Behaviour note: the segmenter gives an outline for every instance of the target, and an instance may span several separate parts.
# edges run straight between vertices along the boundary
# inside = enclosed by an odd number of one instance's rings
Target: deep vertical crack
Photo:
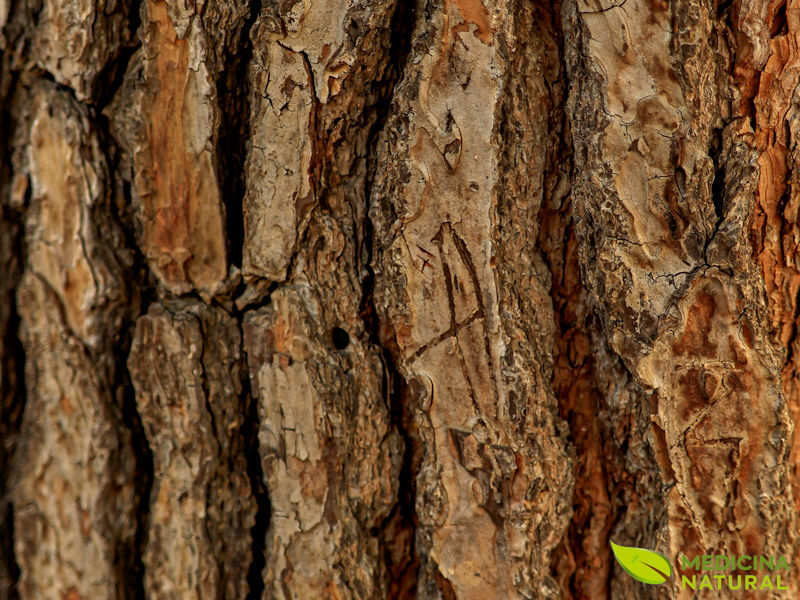
[[[243,314],[236,315],[240,331],[241,354],[244,366],[242,377],[242,398],[247,410],[241,429],[241,434],[244,440],[247,470],[253,496],[257,506],[254,525],[251,529],[252,546],[251,551],[251,563],[248,570],[247,578],[249,590],[246,600],[261,600],[265,590],[263,572],[266,565],[266,538],[271,516],[271,507],[262,469],[258,435],[260,424],[258,409],[258,399],[252,392],[249,374],[247,354],[244,345],[244,333],[242,329]]]
[[[128,29],[130,37],[128,45],[122,47],[116,57],[108,62],[98,75],[94,88],[94,93],[96,100],[94,104],[98,114],[111,102],[123,83],[131,59],[134,54],[141,46],[141,40],[137,39],[141,21],[141,8],[143,0],[134,0],[131,4],[128,15]]]
[[[150,508],[150,499],[154,478],[154,468],[153,457],[136,404],[135,392],[127,365],[127,361],[131,348],[136,319],[132,319],[127,325],[120,336],[121,340],[116,369],[116,388],[121,395],[123,423],[130,433],[135,460],[136,522],[136,530],[129,556],[124,557],[121,580],[125,582],[129,597],[133,600],[146,600],[145,583],[145,568],[143,560],[147,537]]]
[[[552,184],[545,185],[539,215],[540,228],[537,246],[551,275],[550,294],[555,325],[552,353],[553,361],[552,386],[560,416],[569,428],[564,442],[572,449],[575,484],[569,504],[573,512],[560,542],[551,555],[550,572],[559,585],[563,597],[581,599],[608,597],[610,558],[607,539],[614,517],[613,500],[609,491],[609,474],[602,458],[607,450],[607,441],[597,415],[604,402],[597,383],[590,308],[585,305],[583,279],[578,251],[577,215],[573,190],[560,191],[560,180],[574,181],[575,158],[567,110],[570,83],[565,62],[567,44],[558,4],[537,3],[538,11],[547,15],[555,56],[552,60],[558,62],[558,78],[551,81],[545,80],[549,94],[548,145],[553,150],[544,166],[543,180]]]
[[[93,218],[100,221],[105,217],[115,221],[120,230],[125,250],[132,255],[130,269],[126,275],[125,282],[130,311],[127,315],[114,346],[114,367],[112,388],[117,395],[123,424],[131,436],[131,445],[134,457],[135,531],[132,544],[121,550],[120,579],[125,585],[124,597],[133,600],[145,600],[145,567],[143,559],[148,533],[151,493],[154,480],[154,465],[153,456],[137,406],[135,391],[127,363],[132,345],[137,320],[148,311],[149,305],[157,299],[154,277],[149,268],[147,260],[136,243],[134,229],[132,186],[120,168],[121,152],[109,130],[108,118],[100,111],[91,111],[91,115],[101,147],[105,150],[111,182],[123,199],[123,203],[109,202],[109,215],[98,215]],[[138,30],[138,6],[137,2],[137,24],[134,31]]]
[[[718,232],[725,218],[725,188],[726,168],[724,163],[721,158],[723,143],[723,138],[722,129],[713,129],[713,133],[709,155],[713,162],[714,170],[711,193],[716,220],[712,231],[705,241],[703,251],[703,259],[705,264],[709,265],[708,256],[708,249]]]
[[[262,10],[262,0],[251,0],[247,17],[240,31],[227,50],[227,59],[223,69],[224,76],[217,80],[217,93],[222,116],[218,146],[220,188],[225,207],[229,262],[236,267],[242,267],[244,239],[244,199],[247,184],[245,174],[248,141],[251,136],[251,106],[252,82],[249,72],[254,51],[252,32]],[[266,565],[266,537],[271,515],[271,508],[262,470],[258,436],[260,421],[258,410],[258,400],[252,392],[243,329],[244,311],[256,308],[270,299],[268,293],[265,299],[255,304],[249,304],[233,312],[240,332],[241,356],[244,366],[242,374],[241,405],[246,411],[240,430],[244,443],[247,472],[256,509],[255,521],[251,529],[251,562],[247,571],[248,600],[260,600],[265,590],[263,572]]]
[[[227,50],[226,61],[221,71],[222,76],[217,79],[217,96],[222,119],[217,147],[219,185],[226,213],[226,227],[229,262],[241,268],[244,242],[244,226],[243,203],[246,190],[245,169],[247,142],[251,138],[250,111],[251,83],[248,72],[253,54],[252,29],[261,11],[262,0],[251,0],[249,6],[250,11],[238,35],[233,38]]]
[[[17,587],[20,575],[20,568],[16,561],[14,547],[14,507],[8,495],[8,477],[26,402],[25,361],[25,353],[20,338],[20,320],[13,292],[19,279],[20,271],[17,265],[11,265],[9,296],[10,313],[8,320],[5,324],[5,335],[1,345],[0,364],[0,425],[0,470],[0,531],[6,532],[1,542],[0,559],[5,563],[0,569],[0,595],[6,594],[8,600],[15,600],[19,597]],[[1,235],[8,235],[12,241],[12,258],[22,256],[24,241],[21,234],[20,217],[8,220],[5,213],[0,221]],[[0,206],[0,210],[6,212],[4,207]],[[10,227],[17,231],[9,232]]]
[[[416,460],[419,444],[415,442],[410,429],[410,411],[407,385],[394,360],[391,349],[382,342],[379,333],[380,322],[374,300],[375,276],[373,265],[375,258],[374,227],[369,216],[373,182],[379,167],[376,157],[379,137],[384,130],[391,115],[391,106],[397,84],[402,80],[410,53],[412,36],[416,19],[416,3],[399,0],[392,16],[389,55],[389,62],[385,76],[384,89],[375,106],[375,119],[369,131],[367,147],[367,173],[365,181],[365,200],[367,204],[362,229],[362,238],[357,245],[357,262],[367,274],[362,281],[362,296],[359,309],[371,344],[380,350],[384,372],[384,394],[390,413],[391,425],[403,439],[404,449],[399,478],[399,497],[394,509],[381,525],[378,532],[389,576],[388,589],[390,598],[412,597],[416,595],[418,569],[420,562],[416,552],[415,533]],[[409,535],[410,545],[405,555],[392,551],[391,544],[396,543],[404,530]]]
[[[15,123],[10,110],[10,101],[18,79],[17,74],[11,70],[9,55],[0,50],[0,195],[0,261],[7,250],[9,263],[2,264],[3,274],[0,278],[0,302],[7,306],[8,313],[4,315],[4,309],[0,306],[0,411],[0,531],[5,532],[0,541],[0,596],[10,600],[17,600],[20,569],[15,557],[14,544],[14,508],[9,495],[8,482],[11,464],[26,402],[25,353],[20,337],[20,321],[14,292],[21,276],[25,242],[23,232],[24,206],[13,208],[5,204],[5,198],[9,198],[12,180],[11,141],[14,137]],[[27,190],[24,205],[29,201]]]

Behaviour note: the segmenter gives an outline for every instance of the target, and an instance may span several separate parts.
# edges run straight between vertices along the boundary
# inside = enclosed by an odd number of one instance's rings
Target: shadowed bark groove
[[[415,541],[416,517],[414,507],[416,496],[416,479],[420,456],[419,438],[413,433],[414,428],[409,402],[412,396],[401,373],[395,364],[392,349],[381,345],[380,323],[374,299],[375,275],[372,265],[376,246],[374,227],[370,219],[366,217],[363,224],[364,233],[361,245],[362,262],[367,275],[362,281],[362,296],[360,312],[370,337],[370,342],[380,348],[384,371],[383,393],[388,403],[392,425],[403,440],[403,454],[398,476],[398,498],[393,510],[380,525],[381,546],[387,566],[388,598],[394,600],[416,596],[419,564]],[[366,214],[368,215],[373,186],[381,165],[376,159],[379,140],[390,114],[395,87],[405,72],[411,48],[412,33],[416,19],[416,5],[412,2],[398,4],[393,13],[390,28],[389,62],[385,90],[376,107],[376,119],[369,134],[367,172],[365,183]]]
[[[27,179],[19,177],[14,180],[11,159],[14,122],[9,104],[16,78],[11,71],[7,54],[0,52],[0,111],[0,172],[0,195],[14,202],[0,202],[0,266],[4,274],[0,281],[0,529],[4,536],[0,543],[0,599],[14,600],[18,597],[16,586],[20,573],[14,553],[14,510],[8,483],[8,478],[25,403],[24,352],[19,335],[20,322],[14,291],[20,280],[24,250],[22,232],[23,212],[27,197]]]
[[[572,500],[574,510],[569,528],[552,560],[553,574],[559,584],[563,598],[602,600],[609,597],[611,557],[608,541],[610,530],[622,506],[618,496],[612,495],[614,480],[624,476],[624,455],[609,439],[611,433],[598,416],[607,409],[597,376],[593,348],[597,340],[592,337],[594,316],[582,285],[573,201],[570,192],[570,178],[573,174],[571,138],[564,105],[568,92],[565,68],[562,61],[561,5],[555,5],[537,19],[550,26],[541,30],[549,45],[550,77],[541,105],[548,111],[547,119],[542,121],[544,138],[539,144],[549,150],[543,160],[542,203],[538,244],[545,258],[551,278],[551,293],[557,329],[553,353],[553,390],[559,401],[560,416],[569,424],[571,444],[575,454],[574,462],[575,492]]]

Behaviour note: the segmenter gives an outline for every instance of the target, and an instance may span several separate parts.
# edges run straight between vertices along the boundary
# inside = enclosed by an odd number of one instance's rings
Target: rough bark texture
[[[677,576],[659,587],[636,582],[614,561],[608,542],[656,549],[677,565],[680,554],[784,555],[799,562],[800,408],[800,276],[797,177],[800,6],[793,0],[560,0],[283,0],[95,2],[84,0],[0,0],[0,599],[83,598],[575,599],[729,597],[796,598],[800,590],[796,568],[783,578],[788,590],[749,592],[687,592]]]

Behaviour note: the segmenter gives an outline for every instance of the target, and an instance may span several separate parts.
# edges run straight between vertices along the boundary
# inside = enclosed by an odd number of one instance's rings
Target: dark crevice
[[[713,162],[715,171],[714,178],[712,184],[712,198],[716,215],[718,219],[722,219],[724,215],[725,175],[725,166],[720,164],[720,157],[723,142],[721,129],[715,129],[709,154]]]
[[[397,503],[375,533],[380,540],[389,579],[387,586],[389,598],[415,597],[417,593],[419,561],[415,542],[416,520],[415,508],[418,450],[412,432],[412,418],[409,403],[410,396],[407,384],[395,363],[391,349],[381,340],[379,319],[374,301],[375,275],[373,264],[375,257],[375,233],[371,219],[365,215],[361,232],[362,237],[356,250],[357,262],[367,274],[362,281],[362,296],[359,309],[371,344],[380,349],[384,370],[384,394],[389,410],[392,427],[402,437],[404,444],[403,458],[399,476],[399,495]],[[384,88],[375,106],[375,119],[369,131],[367,149],[367,175],[365,183],[366,215],[369,215],[374,177],[378,171],[377,153],[379,136],[387,124],[396,87],[403,77],[411,49],[412,36],[416,19],[416,3],[399,1],[392,16],[390,27],[389,61],[384,77]],[[397,540],[408,535],[407,547]]]
[[[717,19],[720,20],[724,17],[729,10],[733,3],[733,0],[720,0],[717,4],[716,10],[717,14]]]
[[[239,33],[227,48],[226,63],[222,70],[223,76],[217,80],[217,93],[222,119],[217,147],[219,183],[225,209],[228,258],[231,266],[242,267],[244,247],[244,200],[247,184],[245,176],[247,145],[251,137],[251,107],[252,81],[248,75],[254,52],[252,36],[254,26],[262,10],[262,0],[251,0],[247,17]],[[247,570],[248,600],[260,600],[265,591],[263,572],[266,565],[266,538],[271,516],[271,507],[262,469],[258,435],[260,424],[258,409],[258,400],[252,392],[247,366],[247,354],[244,348],[244,334],[242,330],[244,311],[254,310],[269,303],[271,294],[278,284],[271,284],[263,297],[257,294],[250,300],[241,299],[243,306],[234,305],[233,312],[240,330],[241,352],[245,367],[242,377],[241,405],[247,411],[239,432],[244,442],[244,450],[250,487],[256,506],[255,522],[250,531],[251,541],[251,562]],[[248,291],[243,283],[232,295],[236,299]]]
[[[578,599],[611,597],[612,560],[607,540],[615,519],[625,512],[624,504],[614,499],[613,486],[627,474],[615,472],[621,452],[613,450],[614,443],[597,415],[609,410],[604,404],[604,392],[598,371],[597,332],[604,329],[586,296],[579,247],[590,253],[596,252],[598,230],[592,222],[591,212],[581,215],[580,204],[583,200],[576,189],[560,196],[557,184],[545,188],[539,216],[541,227],[537,246],[552,278],[550,290],[555,323],[555,336],[552,349],[553,371],[551,384],[558,404],[559,416],[568,427],[563,442],[572,457],[575,483],[569,503],[572,514],[560,542],[550,555],[550,574],[560,587],[563,597]],[[559,5],[543,5],[538,9],[547,15],[558,54],[560,86],[548,86],[550,97],[550,146],[556,151],[548,154],[543,176],[545,181],[558,182],[563,176],[573,183],[576,179],[582,144],[572,140],[567,99],[581,81],[569,81],[566,63],[570,44],[583,43],[570,40],[563,30]],[[597,462],[596,458],[607,456],[610,460]],[[614,232],[603,232],[603,238]]]
[[[262,469],[258,435],[260,423],[258,411],[258,400],[252,392],[249,375],[246,368],[242,380],[242,397],[246,403],[247,413],[241,428],[241,433],[246,451],[247,470],[253,496],[257,505],[255,522],[251,530],[252,545],[251,552],[251,563],[248,570],[247,579],[249,588],[247,600],[261,600],[265,590],[263,571],[266,565],[266,538],[271,516],[271,507]],[[242,347],[242,355],[246,367],[248,363],[245,351]],[[241,331],[242,318],[240,314],[238,320]],[[244,339],[243,332],[240,331],[241,339]]]
[[[98,206],[92,218],[100,231],[110,227],[105,223],[113,221],[121,238],[104,240],[111,249],[120,244],[129,258],[123,260],[117,254],[117,261],[125,264],[126,274],[124,280],[130,311],[117,337],[113,342],[115,361],[112,388],[117,396],[123,424],[129,433],[134,456],[135,532],[132,544],[121,550],[120,565],[120,580],[125,586],[124,597],[133,600],[146,600],[145,567],[143,559],[148,536],[151,493],[154,481],[154,465],[153,456],[137,406],[135,391],[127,363],[132,345],[137,319],[148,311],[150,305],[158,299],[156,284],[147,260],[136,243],[131,182],[127,180],[120,167],[121,152],[109,129],[109,122],[105,115],[90,108],[90,118],[95,128],[100,147],[105,151],[112,188],[109,193],[113,200],[102,207]],[[135,23],[131,25],[133,32],[138,28],[138,2]],[[122,201],[114,201],[115,194]],[[116,90],[108,97],[109,102]],[[126,67],[121,67],[123,75]]]
[[[10,294],[10,314],[6,326],[6,334],[2,344],[3,355],[0,355],[0,414],[0,439],[3,443],[0,447],[0,531],[5,531],[0,552],[0,557],[5,563],[0,569],[0,577],[7,576],[9,588],[5,590],[8,600],[15,600],[19,597],[17,586],[21,572],[15,556],[14,545],[14,508],[9,496],[8,479],[16,445],[16,437],[19,432],[27,398],[25,375],[25,352],[20,337],[20,320],[13,292],[19,279],[19,269],[12,266]],[[21,227],[16,223],[11,226],[19,229],[14,235],[13,254],[17,257],[24,256],[23,237],[20,233]],[[0,579],[0,595],[6,582]],[[8,235],[8,231],[3,231],[1,235]],[[3,228],[10,223],[4,221]]]
[[[12,115],[10,107],[18,77],[10,68],[10,57],[0,50],[0,195],[0,249],[0,262],[3,272],[0,278],[0,367],[0,530],[3,534],[0,543],[0,597],[10,600],[19,599],[18,585],[21,572],[15,554],[14,507],[9,496],[9,477],[27,398],[25,371],[25,352],[20,335],[21,324],[15,294],[22,272],[22,264],[25,254],[24,223],[24,208],[30,201],[30,186],[26,191],[23,206],[17,209],[6,205],[4,199],[9,197],[13,174],[11,145],[17,125]]]
[[[141,46],[141,41],[137,39],[139,28],[141,24],[141,10],[142,0],[134,0],[130,7],[128,17],[128,27],[130,38],[130,42],[128,46],[123,47],[115,58],[107,63],[98,75],[94,85],[95,106],[97,113],[102,113],[103,109],[109,104],[122,86],[131,58]]]
[[[769,33],[771,38],[787,34],[788,32],[787,8],[788,0],[785,0],[779,5],[769,26]],[[730,2],[733,0],[728,0],[726,1]]]
[[[128,593],[127,597],[133,600],[146,600],[145,583],[145,568],[143,559],[147,538],[150,507],[150,499],[154,478],[154,467],[152,451],[147,440],[142,421],[137,409],[135,392],[127,366],[127,361],[132,343],[135,324],[135,318],[122,331],[117,357],[119,361],[117,365],[115,388],[121,396],[122,419],[125,426],[131,435],[131,442],[135,458],[136,530],[132,546],[128,555],[123,557],[122,564],[123,569],[120,578],[125,584]]]
[[[702,255],[705,265],[709,265],[708,258],[708,249],[718,232],[725,218],[725,187],[726,169],[725,165],[721,163],[720,155],[722,151],[723,142],[722,129],[717,128],[713,130],[713,135],[709,155],[713,162],[714,168],[714,175],[711,192],[716,217],[716,221],[712,231],[705,241]]]
[[[245,167],[247,152],[247,143],[251,137],[250,110],[251,83],[248,72],[253,54],[252,29],[261,11],[262,0],[251,0],[250,11],[238,35],[233,38],[227,50],[226,62],[217,81],[217,96],[222,120],[217,147],[219,185],[225,210],[228,257],[232,265],[241,267],[244,241],[244,220],[243,207],[246,190]]]
[[[21,572],[15,559],[14,548],[14,505],[9,501],[2,501],[4,514],[0,514],[0,527],[5,532],[3,543],[2,556],[4,556],[7,562],[5,567],[8,578],[8,588],[4,587],[6,582],[0,581],[0,594],[5,594],[6,600],[19,600],[19,594],[18,585]]]
[[[136,529],[130,554],[124,558],[121,579],[125,583],[129,598],[133,600],[145,600],[145,568],[143,560],[149,526],[150,499],[154,478],[154,462],[152,453],[136,403],[136,396],[127,363],[132,345],[137,319],[148,312],[150,304],[156,301],[157,293],[148,263],[134,239],[132,215],[121,214],[119,205],[115,202],[110,202],[110,217],[118,224],[123,236],[126,250],[132,253],[132,264],[126,280],[128,296],[134,309],[119,334],[115,344],[116,365],[114,386],[120,396],[123,423],[131,435],[131,443],[135,459]],[[119,150],[105,128],[107,121],[97,120],[102,146],[107,149],[110,172],[114,180],[123,182],[117,192],[122,195],[126,208],[131,206],[131,186],[124,180],[118,164]]]

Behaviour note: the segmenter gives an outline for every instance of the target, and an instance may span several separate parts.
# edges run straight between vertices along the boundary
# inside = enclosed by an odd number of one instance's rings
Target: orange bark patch
[[[210,98],[198,94],[197,90],[206,84],[188,68],[189,42],[178,37],[168,15],[165,3],[150,1],[147,12],[155,26],[151,51],[156,55],[150,76],[158,80],[153,87],[156,91],[149,109],[150,119],[146,129],[151,162],[146,170],[151,178],[148,188],[140,191],[145,207],[144,223],[146,252],[156,272],[173,291],[186,292],[195,284],[202,289],[212,289],[225,275],[224,235],[218,187],[210,153],[206,148],[190,148],[186,132],[191,132],[192,137],[208,137],[207,148],[214,144],[206,115],[200,113],[206,111]]]
[[[796,351],[800,309],[798,302],[800,287],[800,274],[795,257],[798,253],[798,204],[800,197],[795,192],[795,166],[789,150],[792,144],[787,118],[791,115],[792,97],[800,81],[800,47],[798,40],[800,25],[796,17],[799,6],[796,1],[771,0],[768,5],[767,20],[770,36],[770,55],[761,72],[747,61],[740,68],[737,63],[737,82],[744,98],[753,97],[756,143],[760,154],[758,160],[760,171],[755,209],[751,224],[750,238],[764,277],[770,328],[773,339],[788,352],[782,370],[782,388],[795,427],[790,450],[791,479],[795,494],[795,507],[800,512],[800,439],[796,426],[800,421],[800,354]]]
[[[493,30],[490,25],[490,16],[486,8],[480,0],[448,0],[447,7],[449,13],[449,10],[451,1],[455,4],[463,20],[462,24],[457,25],[452,28],[453,33],[464,31],[469,31],[469,25],[475,25],[476,29],[474,34],[483,44],[491,45]]]
[[[712,320],[715,314],[716,306],[713,296],[705,292],[700,292],[697,296],[696,301],[689,310],[683,334],[673,345],[673,351],[678,355],[694,355],[709,358],[714,358],[716,354],[716,347],[712,342],[710,336],[712,325]]]

